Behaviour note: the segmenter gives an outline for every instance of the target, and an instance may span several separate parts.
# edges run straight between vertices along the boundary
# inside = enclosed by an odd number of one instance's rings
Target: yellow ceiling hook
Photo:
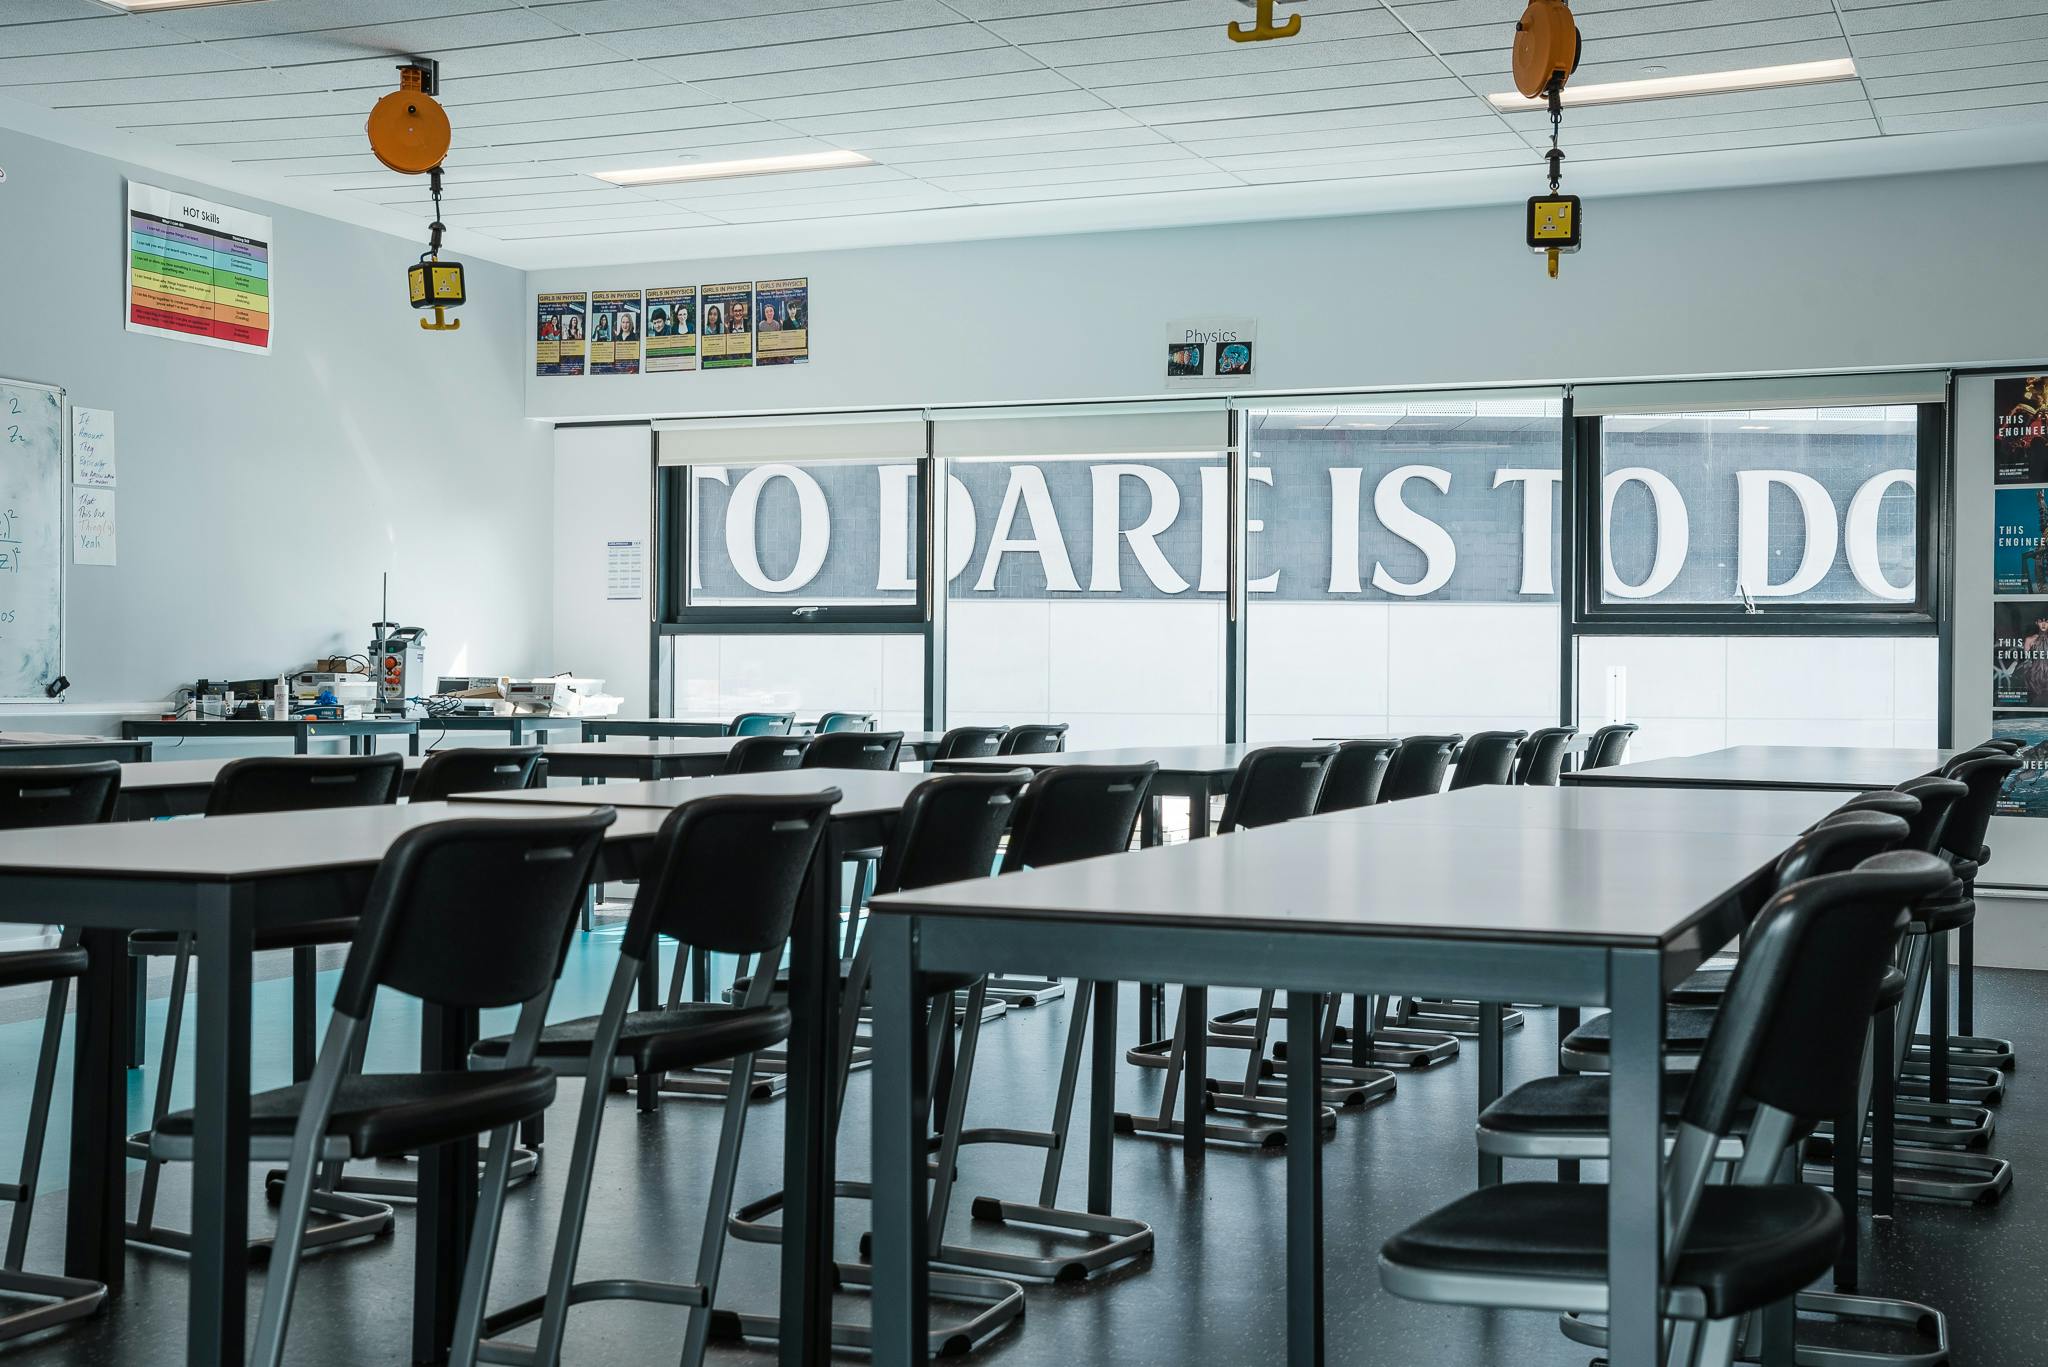
[[[1228,36],[1234,42],[1255,42],[1292,37],[1300,32],[1302,20],[1299,14],[1292,15],[1283,23],[1276,23],[1273,13],[1275,0],[1242,0],[1247,4],[1255,4],[1257,15],[1255,23],[1250,26],[1233,21],[1228,27]]]
[[[462,325],[460,318],[450,321],[446,318],[444,305],[433,305],[434,320],[430,322],[424,318],[419,319],[419,326],[424,330],[458,330]]]

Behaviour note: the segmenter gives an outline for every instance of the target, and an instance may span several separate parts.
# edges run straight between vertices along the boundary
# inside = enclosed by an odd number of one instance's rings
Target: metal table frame
[[[122,722],[123,739],[164,738],[290,738],[296,754],[307,754],[312,740],[345,738],[350,755],[373,752],[376,736],[401,735],[408,737],[410,754],[419,754],[419,723],[416,719],[384,717],[331,721],[298,718],[290,721],[205,719],[161,720],[126,720]]]
[[[0,739],[0,765],[55,765],[90,763],[110,760],[123,763],[148,763],[152,758],[153,747],[151,741],[139,739],[80,738],[75,740],[11,742]]]
[[[583,718],[546,715],[485,716],[479,715],[439,716],[427,715],[416,720],[420,733],[434,737],[428,748],[438,744],[442,738],[438,733],[501,731],[508,733],[511,745],[521,746],[531,743],[545,743],[550,733],[573,732],[581,740],[585,723]]]

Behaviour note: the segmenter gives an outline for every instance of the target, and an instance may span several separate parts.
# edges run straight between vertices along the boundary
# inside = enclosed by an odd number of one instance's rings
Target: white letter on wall
[[[700,546],[703,539],[700,524],[688,538],[689,552],[689,589],[694,591],[702,588],[700,561]],[[707,480],[729,487],[728,471],[723,467],[699,466],[689,468],[693,482]],[[694,508],[698,492],[694,487],[691,493]]]
[[[1332,499],[1330,594],[1362,592],[1359,564],[1359,503],[1362,475],[1362,467],[1333,467],[1329,469]]]
[[[1436,591],[1448,581],[1456,565],[1456,544],[1441,526],[1408,507],[1402,500],[1402,491],[1409,480],[1419,478],[1431,483],[1440,493],[1447,493],[1452,478],[1449,471],[1436,467],[1409,464],[1389,471],[1376,486],[1374,504],[1376,514],[1386,529],[1417,547],[1426,558],[1422,578],[1408,583],[1395,579],[1376,561],[1371,583],[1381,591],[1405,597],[1420,597]]]
[[[1562,471],[1526,468],[1497,470],[1493,487],[1497,489],[1505,484],[1519,482],[1523,484],[1523,507],[1522,530],[1523,554],[1520,593],[1526,595],[1548,595],[1554,592],[1550,537],[1554,488],[1561,483]]]
[[[1816,479],[1799,472],[1780,470],[1738,470],[1738,586],[1746,589],[1752,597],[1790,597],[1809,591],[1821,582],[1833,562],[1838,543],[1835,506],[1825,489]],[[1804,547],[1799,566],[1791,578],[1776,586],[1770,582],[1770,492],[1773,484],[1782,485],[1796,495],[1804,526]]]
[[[967,569],[971,561],[977,535],[976,512],[970,491],[958,476],[948,475],[949,501],[947,517],[948,542],[947,579],[949,584]]]
[[[1918,488],[1915,471],[1901,469],[1881,473],[1862,485],[1852,499],[1846,519],[1846,549],[1848,562],[1856,580],[1870,595],[1888,601],[1912,601],[1917,591],[1916,582],[1910,579],[1904,586],[1894,586],[1885,579],[1878,551],[1878,516],[1885,493],[1896,483],[1912,489]]]
[[[1644,467],[1630,467],[1610,472],[1603,481],[1602,539],[1604,592],[1611,597],[1630,599],[1649,598],[1669,587],[1683,567],[1689,546],[1689,522],[1686,507],[1676,485],[1662,473]],[[1628,482],[1640,482],[1652,496],[1656,520],[1656,548],[1650,572],[1642,582],[1634,585],[1625,584],[1614,569],[1611,550],[1612,510],[1619,489]]]
[[[1221,593],[1225,591],[1227,555],[1227,467],[1204,467],[1201,471],[1202,509],[1202,557],[1197,591],[1205,593]],[[1249,592],[1272,593],[1278,590],[1280,571],[1249,581]],[[1248,469],[1248,480],[1273,486],[1272,468],[1255,466]],[[1263,520],[1247,518],[1247,556],[1250,535],[1264,530]]]
[[[791,592],[809,584],[821,567],[829,548],[830,530],[826,498],[815,478],[798,467],[782,464],[768,464],[752,467],[734,487],[727,509],[726,538],[728,556],[740,577],[753,588],[767,592]],[[780,580],[769,580],[760,566],[757,553],[756,520],[757,506],[764,485],[772,478],[787,478],[798,496],[799,546],[796,562],[789,574]]]
[[[879,490],[878,591],[911,590],[916,587],[912,576],[908,544],[909,502],[916,466],[912,464],[880,465],[876,469]]]
[[[1042,471],[1035,465],[1014,465],[992,530],[991,539],[975,589],[979,592],[991,591],[1003,556],[1010,553],[1028,553],[1038,555],[1048,591],[1078,592],[1080,587],[1074,575]],[[1029,537],[1013,539],[1010,534],[1020,504],[1030,519],[1032,533]]]
[[[1127,539],[1138,562],[1154,586],[1164,593],[1177,594],[1189,588],[1188,582],[1176,572],[1157,546],[1157,536],[1168,529],[1178,516],[1180,500],[1177,487],[1169,474],[1155,466],[1135,464],[1100,464],[1092,467],[1093,524],[1091,592],[1120,592],[1119,535]],[[1140,480],[1148,491],[1150,507],[1137,526],[1119,531],[1121,481],[1126,477]]]

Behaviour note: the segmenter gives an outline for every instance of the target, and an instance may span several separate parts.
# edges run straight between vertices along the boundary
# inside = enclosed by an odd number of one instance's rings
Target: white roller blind
[[[1054,407],[945,410],[934,412],[934,454],[950,457],[1041,458],[1207,452],[1229,449],[1228,408],[1223,399],[1160,404],[1104,404]]]
[[[1572,391],[1576,416],[1797,408],[1845,408],[1938,402],[1944,397],[1947,374],[1938,370],[1829,376],[1769,378],[1744,380],[1646,383],[1579,386]]]
[[[925,416],[916,410],[864,414],[838,414],[745,418],[673,420],[656,423],[660,465],[735,465],[834,459],[919,459],[926,454]]]
[[[1560,403],[1564,391],[1560,386],[1507,389],[1474,389],[1434,391],[1343,393],[1234,399],[1231,405],[1239,410],[1364,412],[1377,410],[1402,411],[1419,416],[1457,416],[1496,415],[1519,412],[1537,416]]]

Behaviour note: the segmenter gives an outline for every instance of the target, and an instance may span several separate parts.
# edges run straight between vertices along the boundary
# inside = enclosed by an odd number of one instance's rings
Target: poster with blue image
[[[1994,713],[1992,730],[1993,739],[2019,739],[2024,747],[2017,753],[2024,766],[2008,776],[1996,808],[1999,814],[2032,817],[2048,816],[2048,716]]]
[[[2048,487],[1997,489],[1995,497],[1994,592],[1998,594],[2048,594]]]

